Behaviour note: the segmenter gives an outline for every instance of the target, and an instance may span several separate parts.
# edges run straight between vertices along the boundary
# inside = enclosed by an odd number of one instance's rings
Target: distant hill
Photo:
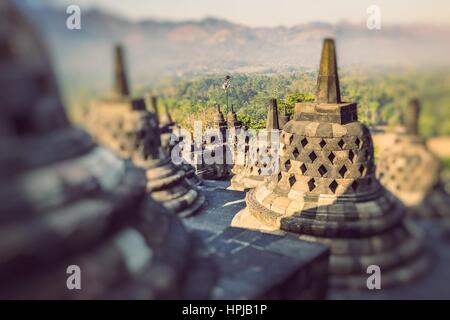
[[[343,23],[336,24],[318,23],[301,24],[293,27],[253,28],[214,18],[208,18],[198,21],[173,22],[151,19],[135,22],[98,10],[84,11],[82,15],[82,31],[73,31],[65,29],[66,11],[48,8],[39,20],[48,37],[61,76],[75,84],[83,83],[102,87],[109,84],[111,72],[111,48],[114,43],[121,42],[127,47],[129,65],[133,81],[137,83],[147,82],[166,75],[193,73],[264,72],[279,72],[309,69],[317,67],[322,39],[332,35],[337,41],[340,66],[358,65],[366,67],[415,66],[429,65],[450,66],[450,28],[426,26],[382,26],[382,30],[368,30],[364,22],[358,25]]]

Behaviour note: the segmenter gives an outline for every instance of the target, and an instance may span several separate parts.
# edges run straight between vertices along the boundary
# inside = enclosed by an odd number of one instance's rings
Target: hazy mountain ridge
[[[151,19],[135,22],[97,10],[82,12],[82,30],[68,30],[65,26],[67,15],[63,10],[49,9],[42,20],[61,74],[65,80],[69,78],[73,81],[93,81],[102,86],[109,82],[111,71],[111,48],[114,43],[121,42],[127,47],[129,64],[133,80],[142,81],[149,81],[162,75],[190,73],[212,73],[266,71],[276,72],[309,69],[317,66],[322,38],[332,36],[337,40],[340,65],[387,66],[432,64],[450,66],[450,28],[426,26],[383,26],[382,30],[368,30],[363,22],[359,25],[344,23],[335,24],[321,23],[300,24],[293,27],[253,28],[210,17],[199,21],[189,21],[177,22]]]

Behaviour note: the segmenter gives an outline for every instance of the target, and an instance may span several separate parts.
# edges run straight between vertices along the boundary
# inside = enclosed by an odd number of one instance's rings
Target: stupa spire
[[[267,130],[279,130],[278,113],[277,100],[273,98],[269,100],[269,104],[268,111],[266,127]]]
[[[130,92],[129,91],[129,87],[124,59],[124,54],[122,46],[119,44],[114,47],[114,66],[115,70],[114,87],[114,93],[119,96],[128,96]]]
[[[420,105],[420,101],[417,99],[412,99],[407,107],[403,117],[404,125],[406,129],[406,133],[416,135],[418,134],[418,123],[421,106]]]
[[[162,122],[161,121],[159,114],[158,105],[158,100],[156,96],[151,96],[150,99],[150,111],[154,113],[156,116],[157,121],[158,119],[158,123]]]
[[[340,89],[337,68],[337,63],[334,40],[329,38],[324,40],[323,45],[317,84],[316,101],[318,103],[341,103]]]

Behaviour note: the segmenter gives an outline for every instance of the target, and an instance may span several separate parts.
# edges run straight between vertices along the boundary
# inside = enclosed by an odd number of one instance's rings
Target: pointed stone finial
[[[128,96],[129,94],[129,89],[124,58],[123,49],[121,45],[116,45],[114,51],[114,65],[115,69],[114,90],[115,94],[121,97]]]
[[[409,104],[405,111],[403,118],[404,125],[406,129],[406,133],[414,135],[418,135],[419,131],[418,128],[418,124],[421,106],[420,105],[420,101],[417,99],[412,99],[409,103]]]
[[[337,63],[334,39],[325,39],[323,43],[322,53],[321,57],[319,73],[317,81],[317,85],[316,100],[317,103],[323,103],[332,104],[341,103],[340,89],[337,68]]]
[[[273,98],[269,100],[269,105],[267,119],[266,129],[269,130],[278,130],[279,128],[278,115],[277,100]]]

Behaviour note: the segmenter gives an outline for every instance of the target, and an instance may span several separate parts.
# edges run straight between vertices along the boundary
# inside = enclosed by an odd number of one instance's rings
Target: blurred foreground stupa
[[[200,299],[209,297],[215,280],[214,267],[203,257],[196,240],[189,234],[175,215],[169,213],[146,195],[144,172],[132,166],[93,142],[84,131],[70,125],[62,106],[58,90],[47,53],[33,26],[11,0],[3,0],[0,5],[0,18],[3,26],[0,30],[0,103],[1,110],[0,125],[0,235],[0,299],[128,299],[181,298]],[[69,290],[71,272],[69,266],[79,267],[81,290]]]
[[[277,169],[279,140],[271,141],[272,137],[276,139],[279,135],[280,130],[278,122],[278,112],[276,99],[270,99],[269,103],[265,135],[264,137],[259,136],[250,138],[249,149],[246,158],[246,164],[243,170],[242,170],[231,179],[231,185],[228,189],[242,191],[253,188],[263,183],[267,177],[271,176]]]
[[[438,158],[429,151],[425,143],[425,139],[419,135],[418,128],[418,123],[420,111],[420,103],[417,99],[413,99],[409,104],[403,117],[403,125],[397,128],[396,132],[392,141],[384,146],[380,146],[377,158],[377,175],[383,185],[403,202],[407,206],[409,215],[433,218],[450,218],[450,196],[446,193],[441,185],[440,180],[441,166]]]
[[[375,177],[372,140],[368,129],[357,121],[357,104],[341,102],[334,41],[328,38],[324,42],[317,84],[316,103],[296,103],[294,119],[284,126],[281,136],[280,157],[280,172],[274,173],[268,182],[248,192],[246,198],[247,207],[234,217],[232,225],[246,228],[278,230],[298,234],[301,239],[319,242],[327,245],[331,248],[330,271],[330,283],[333,288],[367,289],[367,268],[371,265],[378,265],[382,272],[381,287],[408,282],[424,272],[429,264],[428,255],[424,253],[423,243],[414,227],[403,222],[404,208],[392,195],[383,188]]]
[[[115,66],[116,72],[115,91],[111,97],[99,100],[93,101],[86,122],[86,126],[96,139],[101,143],[112,149],[115,153],[125,159],[130,159],[137,165],[146,170],[148,179],[147,188],[153,198],[167,208],[176,212],[180,216],[184,217],[193,214],[203,206],[205,199],[198,189],[187,180],[185,171],[173,163],[166,146],[161,145],[160,127],[158,118],[159,114],[156,104],[156,98],[152,98],[154,113],[146,110],[146,101],[142,98],[133,98],[129,96],[122,50],[119,45],[115,49]]]

